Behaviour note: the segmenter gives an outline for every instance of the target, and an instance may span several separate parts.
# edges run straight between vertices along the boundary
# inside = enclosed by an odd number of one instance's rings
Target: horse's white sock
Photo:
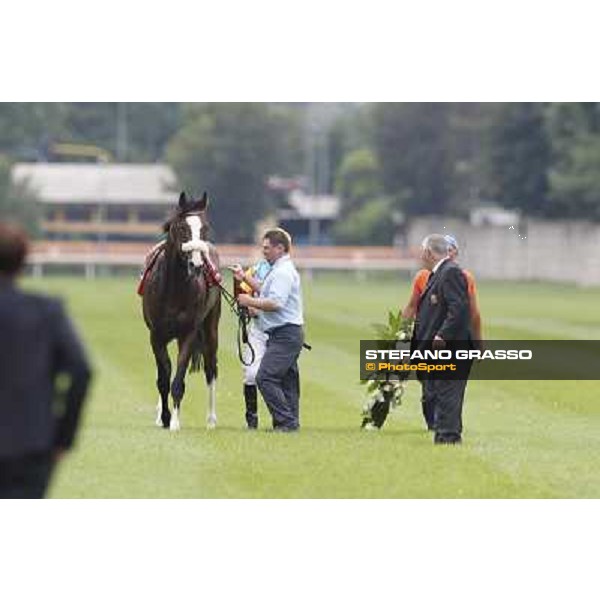
[[[156,409],[156,417],[155,424],[160,427],[162,427],[162,421],[161,417],[162,413],[162,401],[160,397],[159,397]]]
[[[209,402],[207,420],[207,427],[210,429],[215,428],[217,423],[216,408],[216,378],[214,378],[209,385]]]
[[[179,410],[178,408],[174,408],[171,417],[170,426],[170,430],[173,431],[177,431],[181,429],[181,427],[179,417]]]

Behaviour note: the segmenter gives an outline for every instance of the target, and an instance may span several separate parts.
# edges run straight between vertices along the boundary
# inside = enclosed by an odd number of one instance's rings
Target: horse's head
[[[209,226],[206,214],[208,203],[206,191],[201,198],[196,200],[189,198],[183,191],[179,198],[178,207],[173,217],[166,223],[164,228],[168,235],[168,244],[173,248],[181,262],[186,265],[189,276],[196,276],[200,274],[204,261],[204,257],[208,257],[209,249],[207,241]]]

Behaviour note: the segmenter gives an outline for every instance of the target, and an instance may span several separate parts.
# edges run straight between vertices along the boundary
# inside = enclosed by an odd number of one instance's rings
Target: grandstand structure
[[[17,163],[12,169],[12,178],[15,183],[26,183],[35,193],[43,209],[41,227],[43,240],[112,242],[151,241],[156,239],[157,233],[172,207],[175,194],[176,178],[171,168],[162,164],[67,163]]]

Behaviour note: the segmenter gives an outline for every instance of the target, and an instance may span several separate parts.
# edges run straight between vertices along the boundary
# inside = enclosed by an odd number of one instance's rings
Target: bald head
[[[17,225],[0,222],[0,276],[13,277],[20,271],[24,264],[28,249],[28,239],[27,235],[23,229]]]

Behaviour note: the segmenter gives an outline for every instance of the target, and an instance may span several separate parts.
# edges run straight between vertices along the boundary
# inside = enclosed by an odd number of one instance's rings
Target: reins
[[[214,285],[219,287],[223,296],[230,309],[238,317],[238,329],[236,337],[238,354],[239,361],[245,366],[249,366],[254,362],[256,355],[255,351],[249,340],[248,333],[248,328],[251,318],[248,308],[239,306],[235,296],[228,291],[220,282],[214,280]],[[244,344],[248,347],[250,354],[250,359],[247,363],[244,358],[242,348]]]

